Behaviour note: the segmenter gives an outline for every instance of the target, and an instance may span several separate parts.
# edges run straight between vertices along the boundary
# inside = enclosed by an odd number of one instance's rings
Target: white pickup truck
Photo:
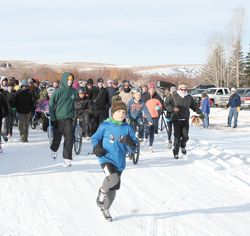
[[[204,91],[207,93],[207,94],[209,98],[210,102],[210,106],[225,106],[228,102],[230,95],[230,89],[226,87],[216,87],[214,88],[210,88]]]

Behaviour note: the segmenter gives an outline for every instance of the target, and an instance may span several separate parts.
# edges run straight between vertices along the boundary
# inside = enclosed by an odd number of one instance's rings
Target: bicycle
[[[130,125],[132,126],[134,130],[137,135],[136,134],[137,138],[137,142],[135,147],[129,147],[128,149],[128,153],[129,159],[131,159],[135,165],[137,164],[139,160],[140,150],[140,141],[138,137],[138,128],[139,130],[138,123],[135,121],[130,121]]]
[[[132,159],[134,165],[136,165],[138,163],[140,154],[140,143],[138,139],[137,138],[137,142],[135,147],[129,147],[129,149],[128,153],[129,159]]]
[[[82,129],[80,125],[80,120],[81,119],[77,118],[77,121],[74,132],[74,144],[73,142],[75,154],[78,155],[80,154],[82,146]]]

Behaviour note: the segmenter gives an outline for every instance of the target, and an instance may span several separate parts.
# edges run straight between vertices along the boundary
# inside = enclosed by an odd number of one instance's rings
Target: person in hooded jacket
[[[49,111],[54,133],[52,143],[50,147],[52,151],[52,156],[54,159],[58,156],[56,153],[59,147],[61,142],[62,136],[64,136],[63,154],[64,162],[65,167],[72,165],[72,152],[74,135],[73,134],[73,129],[74,107],[74,102],[77,96],[77,91],[72,88],[74,78],[73,74],[68,72],[64,72],[61,79],[60,84],[61,86],[57,89],[55,91],[51,97],[49,103]]]
[[[125,119],[127,110],[127,106],[121,99],[119,96],[114,96],[112,100],[111,112],[112,116],[103,122],[99,127],[96,132],[92,137],[93,152],[97,156],[102,169],[105,175],[105,177],[101,187],[98,192],[97,203],[103,213],[104,217],[109,221],[112,221],[112,218],[109,212],[109,209],[114,200],[116,195],[116,191],[120,188],[121,175],[125,168],[126,164],[126,155],[128,147],[136,147],[137,141],[133,128],[127,123]]]
[[[173,123],[174,129],[174,146],[173,151],[174,157],[175,159],[179,159],[179,149],[181,146],[181,150],[184,155],[187,153],[186,148],[186,144],[189,138],[188,134],[189,130],[189,126],[190,108],[198,114],[199,114],[203,120],[204,116],[202,112],[199,108],[199,106],[195,101],[193,97],[187,92],[187,86],[185,82],[180,82],[178,86],[178,91],[171,96],[170,96],[168,105],[170,106],[171,104],[173,113],[171,118]]]

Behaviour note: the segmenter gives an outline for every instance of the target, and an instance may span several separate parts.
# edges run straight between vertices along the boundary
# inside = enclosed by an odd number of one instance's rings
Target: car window
[[[250,89],[247,89],[245,90],[243,95],[246,96],[246,94],[250,93]]]
[[[228,89],[224,89],[225,94],[229,94]]]
[[[220,89],[215,93],[218,95],[222,95],[223,94],[223,90],[221,89]]]
[[[213,89],[211,88],[204,91],[208,94],[215,94],[216,90],[217,89]]]
[[[246,89],[238,89],[236,90],[238,95],[242,96],[244,94],[245,90]]]

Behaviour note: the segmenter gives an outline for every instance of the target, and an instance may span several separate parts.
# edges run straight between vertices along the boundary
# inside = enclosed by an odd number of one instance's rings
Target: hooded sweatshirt
[[[61,79],[60,84],[61,84],[60,88],[56,89],[52,96],[51,96],[49,104],[49,108],[50,116],[52,121],[57,120],[65,119],[74,117],[74,103],[75,99],[77,96],[77,92],[72,86],[68,86],[67,81],[67,80],[70,74],[74,79],[73,75],[68,72],[64,72]]]

